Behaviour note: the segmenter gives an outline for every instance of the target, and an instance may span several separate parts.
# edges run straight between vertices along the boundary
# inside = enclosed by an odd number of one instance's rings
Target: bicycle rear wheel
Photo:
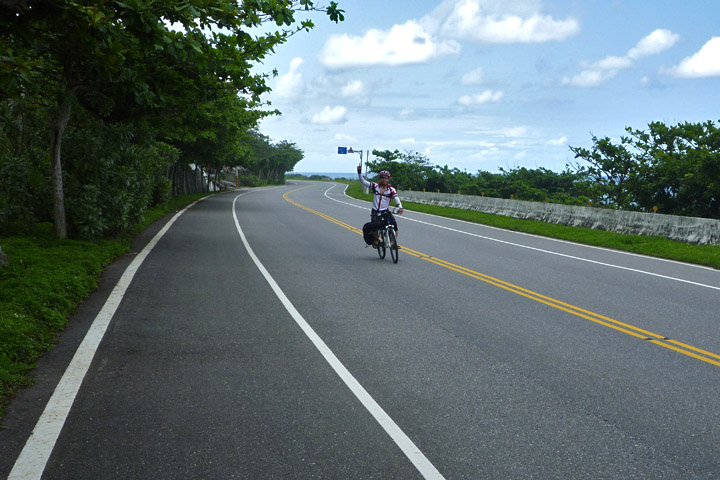
[[[378,233],[378,245],[377,250],[378,254],[381,259],[384,259],[386,255],[386,241],[385,237],[384,232],[383,230],[379,230]]]
[[[399,248],[396,239],[395,232],[393,228],[389,228],[387,231],[388,239],[388,247],[390,250],[390,254],[392,259],[394,263],[397,263],[399,259],[398,255],[399,253]]]

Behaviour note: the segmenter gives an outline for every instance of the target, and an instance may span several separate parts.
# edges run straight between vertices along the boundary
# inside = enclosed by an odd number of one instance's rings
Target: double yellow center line
[[[636,337],[715,365],[720,367],[720,355],[691,346],[652,332],[581,308],[504,281],[451,263],[411,249],[403,247],[404,252],[435,264],[479,280],[538,302],[624,333]]]
[[[401,245],[401,251],[410,255],[467,276],[476,279],[576,316],[624,333],[697,359],[716,366],[720,366],[720,355],[680,342],[652,332],[569,304],[496,278],[472,270],[406,247]],[[319,216],[340,226],[356,233],[362,235],[362,230],[291,200],[288,195],[298,190],[294,190],[284,194],[283,198],[292,204],[304,210]]]
[[[302,188],[290,191],[283,194],[283,198],[290,203],[308,212],[312,213],[321,217],[335,224],[352,231],[355,233],[362,235],[362,230],[338,220],[330,216],[312,209],[296,202],[289,198],[289,194],[308,187],[302,187]]]

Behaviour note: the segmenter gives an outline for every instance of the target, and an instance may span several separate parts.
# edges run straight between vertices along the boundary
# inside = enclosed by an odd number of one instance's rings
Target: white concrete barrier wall
[[[486,213],[502,215],[515,218],[537,220],[564,225],[577,226],[629,234],[662,236],[670,239],[700,244],[720,244],[720,220],[626,211],[545,203],[454,194],[408,191],[400,191],[401,201],[480,211]]]

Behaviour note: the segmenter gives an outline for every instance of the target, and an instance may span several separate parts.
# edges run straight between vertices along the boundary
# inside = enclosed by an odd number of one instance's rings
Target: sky
[[[373,149],[423,153],[432,164],[473,172],[526,167],[562,171],[577,161],[568,147],[592,147],[592,137],[619,139],[628,127],[643,130],[654,120],[668,124],[720,121],[720,4],[714,0],[657,1],[543,0],[337,0],[345,15],[345,21],[335,24],[321,14],[311,15],[315,28],[292,37],[254,70],[279,74],[268,81],[273,90],[262,98],[283,114],[262,120],[259,130],[274,141],[290,140],[305,153],[295,172],[353,172],[361,154],[338,155],[339,145],[363,152],[363,161]]]

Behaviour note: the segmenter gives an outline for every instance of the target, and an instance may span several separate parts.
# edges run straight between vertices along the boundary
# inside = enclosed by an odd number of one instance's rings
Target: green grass
[[[129,251],[133,236],[128,235],[95,243],[55,238],[51,224],[38,224],[32,234],[26,236],[0,238],[0,246],[11,262],[8,266],[0,269],[0,418],[4,412],[8,401],[19,387],[32,383],[31,371],[40,355],[54,344],[57,334],[65,327],[68,317],[75,309],[97,286],[97,279],[105,267],[117,257]],[[136,234],[158,219],[171,212],[179,209],[208,194],[196,194],[176,197],[166,204],[146,211],[145,220],[135,229]]]
[[[533,220],[525,220],[468,210],[406,202],[402,205],[410,210],[516,231],[571,241],[579,243],[641,254],[667,259],[707,266],[720,269],[720,245],[696,245],[655,236],[629,235],[580,227],[565,226]],[[352,182],[346,192],[349,196],[363,200],[372,201],[372,195],[362,193],[362,188],[359,182]]]

